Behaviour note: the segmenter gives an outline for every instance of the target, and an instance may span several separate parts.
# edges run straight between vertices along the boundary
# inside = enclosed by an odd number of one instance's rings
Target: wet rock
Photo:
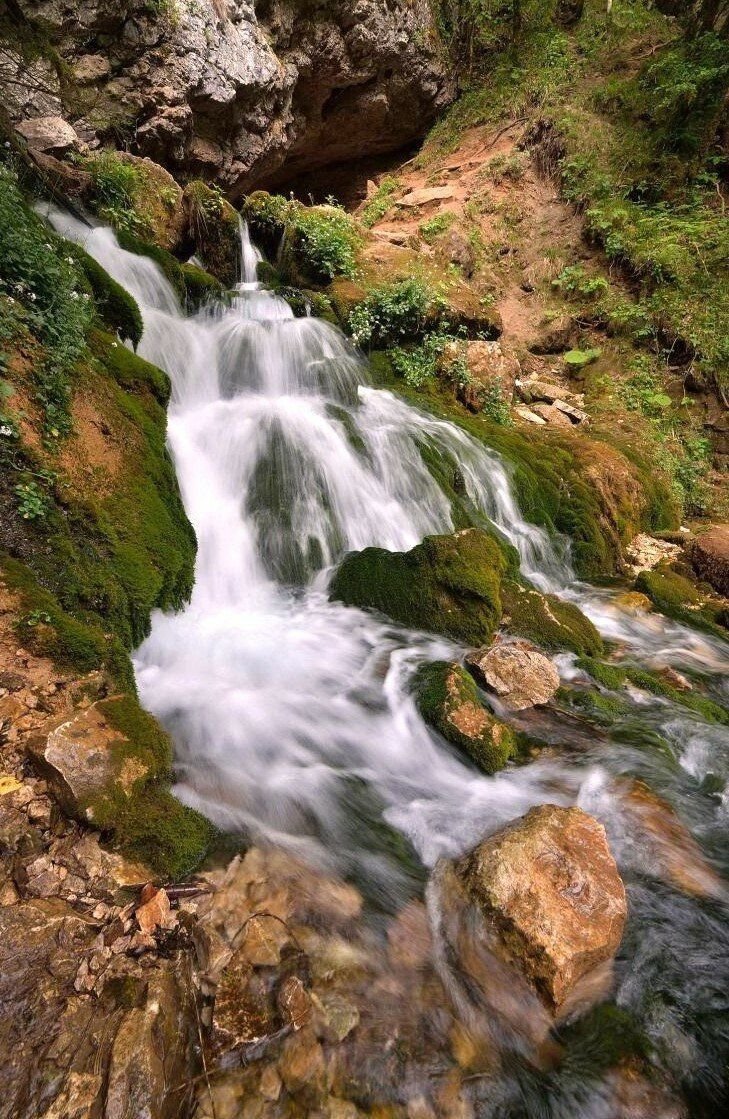
[[[552,699],[559,687],[559,674],[552,661],[527,641],[517,641],[501,643],[469,653],[466,658],[466,663],[476,677],[485,687],[494,692],[507,709],[516,711],[547,703]]]
[[[26,141],[30,149],[52,154],[59,155],[80,147],[80,141],[77,132],[63,117],[56,115],[48,115],[21,121],[16,126],[16,130]]]
[[[480,702],[477,690],[469,674],[458,663],[436,662],[421,667],[414,678],[413,686],[417,705],[424,719],[448,740],[466,752],[484,772],[491,774],[502,768],[515,751],[515,739],[510,728],[495,718]]]
[[[407,553],[395,553],[377,548],[351,553],[342,561],[331,582],[330,597],[349,605],[379,610],[402,624],[474,643],[488,641],[492,635],[501,616],[500,580],[505,567],[505,559],[498,544],[489,534],[477,529],[469,529],[447,536],[431,536]]]
[[[189,1090],[186,1085],[195,1073],[193,1050],[194,1010],[192,1003],[193,994],[183,976],[177,974],[175,963],[167,968],[154,970],[149,978],[144,1006],[130,1010],[125,1014],[114,1039],[109,1066],[104,1115],[104,1119],[127,1119],[131,1116],[149,1116],[155,1119],[174,1119],[183,1113]]]
[[[698,844],[670,805],[641,781],[627,780],[619,783],[625,826],[622,841],[627,843],[645,859],[647,872],[671,882],[680,890],[693,896],[721,898],[727,895],[726,885],[704,856]]]
[[[242,952],[235,952],[222,973],[215,995],[213,1014],[213,1036],[218,1047],[225,1051],[256,1043],[275,1033],[281,1023],[276,1007],[273,976],[256,972]]]
[[[613,957],[621,939],[627,912],[625,892],[601,824],[579,809],[544,804],[483,842],[458,864],[458,872],[468,892],[482,912],[502,958],[520,970],[553,1010],[561,1007],[582,977]]]
[[[176,916],[172,914],[168,895],[164,889],[158,889],[153,891],[150,897],[136,909],[135,915],[141,931],[146,934],[150,934],[159,929],[165,930],[173,928],[177,923]]]
[[[689,550],[691,561],[698,575],[722,595],[729,597],[729,524],[713,526],[695,537]]]
[[[616,595],[614,602],[622,609],[630,613],[637,614],[648,612],[652,610],[653,605],[648,596],[640,592],[634,591],[627,591]]]
[[[306,1029],[288,1038],[283,1042],[278,1063],[278,1072],[287,1090],[294,1094],[307,1087],[323,1088],[326,1069],[323,1050],[312,1029]]]

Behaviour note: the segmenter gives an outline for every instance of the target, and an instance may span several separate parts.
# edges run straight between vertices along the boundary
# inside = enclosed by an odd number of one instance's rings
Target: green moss
[[[707,697],[691,691],[680,690],[671,685],[658,674],[645,669],[629,665],[610,665],[588,656],[578,658],[576,663],[603,687],[611,691],[619,691],[628,684],[670,701],[697,714],[708,722],[722,724],[729,724],[729,710]]]
[[[417,706],[423,718],[450,742],[462,750],[487,774],[492,774],[501,769],[516,752],[516,739],[510,728],[493,717],[481,703],[475,683],[469,674],[459,665],[446,662],[434,662],[420,667],[413,680],[413,690]]]
[[[450,536],[433,536],[406,553],[393,553],[376,547],[346,556],[335,573],[330,588],[330,598],[365,609],[376,609],[406,626],[438,633],[472,644],[485,644],[493,635],[501,617],[500,582],[507,563],[500,546],[492,536],[478,529],[472,529]]]
[[[157,402],[164,407],[168,404],[170,393],[170,382],[166,374],[159,368],[130,351],[127,347],[121,345],[111,336],[101,331],[92,331],[88,340],[90,351],[101,363],[107,373],[111,374],[121,387],[133,393],[149,391]]]
[[[283,281],[294,286],[325,285],[338,276],[352,277],[355,270],[357,252],[361,242],[360,234],[352,218],[339,205],[306,206],[297,201],[259,191],[247,196],[240,211],[248,223],[253,239],[269,257],[278,258],[278,266]]]
[[[78,245],[67,243],[68,253],[75,257],[84,272],[94,299],[97,312],[103,324],[119,335],[122,340],[130,340],[135,349],[141,339],[143,330],[143,323],[141,313],[135,299],[101,267],[99,263]]]
[[[203,306],[207,303],[222,298],[225,289],[218,279],[205,270],[194,264],[184,262],[181,267],[185,287],[186,301],[188,308],[195,310]]]
[[[502,597],[504,609],[503,625],[507,632],[526,638],[547,649],[566,649],[579,654],[596,655],[603,651],[603,641],[593,623],[574,605],[563,601],[552,595],[547,595],[509,579],[502,585]]]
[[[726,631],[723,627],[723,611],[721,605],[714,605],[703,597],[691,581],[667,566],[660,565],[652,570],[641,572],[636,580],[635,588],[648,596],[657,609],[666,615],[690,626],[696,627],[721,637],[726,637]]]
[[[180,264],[171,253],[153,243],[142,239],[128,230],[117,230],[117,238],[122,248],[137,255],[147,256],[157,264],[180,300],[184,299],[186,291],[184,275]]]
[[[206,819],[174,798],[168,789],[172,757],[171,743],[155,719],[142,709],[134,696],[127,695],[100,702],[99,707],[106,720],[121,736],[112,746],[112,764],[119,775],[131,761],[140,775],[131,782],[112,781],[88,806],[95,825],[113,837],[115,845],[131,856],[142,860],[161,876],[175,879],[191,871],[203,858],[214,836],[214,828]]]

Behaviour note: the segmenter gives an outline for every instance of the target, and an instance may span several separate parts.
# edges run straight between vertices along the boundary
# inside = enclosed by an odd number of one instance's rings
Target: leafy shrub
[[[48,495],[33,481],[16,485],[14,491],[18,500],[18,511],[21,517],[26,520],[33,520],[45,518],[50,505]]]
[[[298,207],[294,210],[292,236],[297,254],[303,261],[305,272],[315,281],[326,282],[338,275],[350,277],[354,274],[359,237],[352,220],[343,208],[335,205],[317,207]]]
[[[369,292],[363,301],[350,312],[348,325],[354,341],[360,345],[382,346],[417,338],[425,332],[429,319],[442,303],[439,297],[426,282],[417,277],[411,276],[404,279],[380,285]]]
[[[437,214],[432,218],[422,223],[419,228],[420,234],[427,243],[431,243],[448,230],[455,220],[456,216],[452,211],[445,211]]]
[[[97,211],[100,218],[118,229],[143,236],[149,233],[144,221],[140,217],[136,208],[136,200],[143,186],[141,175],[136,167],[120,159],[117,153],[112,151],[104,151],[93,157],[89,165]]]
[[[419,345],[408,349],[398,348],[391,351],[390,356],[394,371],[405,380],[407,384],[414,388],[420,388],[430,379],[437,375],[441,366],[444,353],[448,347],[458,342],[452,334],[434,332],[427,335]],[[468,372],[464,357],[458,355],[448,365],[448,373],[457,379],[467,380]]]

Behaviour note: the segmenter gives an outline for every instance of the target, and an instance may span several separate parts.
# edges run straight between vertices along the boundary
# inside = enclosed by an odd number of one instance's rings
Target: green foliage
[[[50,506],[50,501],[48,495],[36,482],[31,481],[17,484],[14,489],[18,504],[18,513],[24,520],[35,520],[45,518]]]
[[[400,184],[398,179],[386,176],[378,186],[372,197],[368,199],[359,216],[362,224],[365,228],[370,228],[383,218],[391,208],[393,195],[399,188]]]
[[[584,656],[577,659],[577,666],[587,673],[603,687],[611,691],[619,691],[629,684],[653,695],[666,699],[698,714],[709,722],[729,725],[729,710],[709,699],[692,691],[681,691],[663,680],[659,674],[629,665],[614,665],[605,663],[588,656]]]
[[[442,298],[423,280],[414,275],[404,279],[382,284],[368,292],[365,298],[350,311],[348,326],[355,344],[378,347],[416,339],[425,333],[428,323],[435,311],[443,305]]]
[[[719,636],[726,636],[719,623],[724,619],[721,608],[705,601],[693,583],[681,574],[664,565],[660,565],[652,570],[641,572],[636,580],[635,586],[637,590],[647,595],[659,611],[690,626],[706,630]]]
[[[432,726],[448,741],[466,753],[484,773],[492,774],[501,769],[516,752],[516,739],[510,728],[497,720],[483,707],[473,680],[461,666],[446,662],[434,662],[420,666],[413,680],[413,690],[418,710],[425,721]],[[470,733],[464,733],[459,726],[459,713],[467,717]]]
[[[638,77],[636,90],[640,95],[640,104],[654,130],[653,141],[660,149],[680,153],[682,157],[692,159],[703,152],[711,139],[729,87],[729,53],[726,42],[710,31],[688,40],[682,40],[651,58]]]
[[[295,208],[290,235],[292,239],[294,251],[306,276],[314,282],[325,283],[339,275],[350,277],[354,274],[356,262],[356,252],[361,242],[353,222],[345,210],[338,206],[331,205],[307,208],[302,206]]]
[[[583,350],[575,349],[567,351],[563,356],[563,360],[570,369],[576,370],[580,370],[598,359],[601,355],[601,351],[598,347],[593,349]]]
[[[421,236],[427,243],[431,244],[439,237],[450,229],[457,216],[451,211],[443,211],[432,218],[421,223],[419,230]]]
[[[494,423],[501,426],[508,426],[512,422],[509,404],[504,395],[502,386],[498,381],[494,381],[486,387],[481,397],[481,413]]]
[[[192,263],[182,263],[181,268],[185,286],[186,302],[189,309],[196,310],[211,301],[222,299],[224,292],[224,287],[218,279],[205,270]]]
[[[33,366],[37,395],[46,417],[47,434],[57,436],[68,431],[70,382],[73,369],[84,352],[86,333],[94,313],[83,274],[67,246],[26,205],[13,176],[0,167],[0,293],[7,298],[0,300],[0,342],[20,329],[28,329],[43,347],[43,358]]]
[[[144,187],[143,179],[137,167],[121,159],[115,151],[104,151],[95,155],[89,160],[88,169],[92,178],[95,208],[100,218],[117,229],[140,236],[149,236],[151,231],[147,223],[138,211],[137,200]]]
[[[582,300],[593,300],[609,290],[608,281],[602,276],[593,276],[588,274],[581,265],[572,265],[564,268],[559,275],[552,282],[552,286],[560,290],[570,297]]]
[[[218,280],[227,285],[231,285],[239,279],[240,251],[239,215],[226,199],[220,189],[197,180],[188,184],[183,195],[188,216],[188,229],[196,249],[206,267]]]
[[[456,348],[459,340],[455,335],[438,330],[425,335],[420,343],[407,349],[398,347],[389,352],[394,371],[405,380],[410,387],[421,388],[427,380],[438,375],[443,366],[443,355],[447,350]],[[468,378],[468,372],[464,356],[458,351],[455,357],[447,363],[449,376],[464,384]]]
[[[333,576],[329,597],[349,605],[378,610],[404,625],[437,633],[474,644],[487,643],[493,635],[501,616],[500,583],[508,561],[500,545],[492,535],[476,528],[454,536],[433,536],[406,553],[394,553],[378,548],[369,548],[346,556]]]

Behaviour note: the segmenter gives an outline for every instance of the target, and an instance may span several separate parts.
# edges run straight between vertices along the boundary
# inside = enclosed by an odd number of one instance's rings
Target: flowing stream
[[[408,693],[408,679],[420,661],[462,655],[457,645],[327,601],[330,568],[349,550],[375,545],[394,550],[408,550],[426,535],[454,530],[449,501],[423,462],[423,447],[459,467],[475,524],[490,522],[518,549],[524,577],[579,604],[630,663],[673,667],[703,677],[718,698],[729,696],[729,646],[654,614],[639,616],[620,609],[611,593],[576,581],[567,542],[523,521],[503,460],[463,431],[369,385],[365,361],[335,328],[313,317],[295,318],[287,303],[255,282],[258,253],[242,229],[241,280],[229,300],[187,317],[154,262],[121,250],[112,232],[51,211],[54,227],[84,247],[138,299],[146,325],[139,353],[167,371],[172,383],[168,436],[186,509],[198,537],[194,595],[178,615],[155,614],[151,634],[134,656],[140,698],[171,732],[176,747],[177,795],[227,829],[275,842],[365,884],[377,906],[392,907],[420,888],[426,871],[440,856],[460,854],[484,835],[539,803],[578,803],[603,821],[629,892],[630,924],[619,958],[617,999],[636,1012],[655,1045],[693,1081],[716,1081],[729,1046],[726,993],[729,977],[725,900],[703,902],[678,893],[659,879],[651,852],[632,840],[613,783],[622,774],[638,775],[674,804],[716,867],[727,871],[728,730],[666,700],[632,689],[629,714],[608,730],[547,712],[528,729],[556,747],[533,761],[484,778],[423,724]],[[564,682],[581,678],[572,656],[556,657]]]

